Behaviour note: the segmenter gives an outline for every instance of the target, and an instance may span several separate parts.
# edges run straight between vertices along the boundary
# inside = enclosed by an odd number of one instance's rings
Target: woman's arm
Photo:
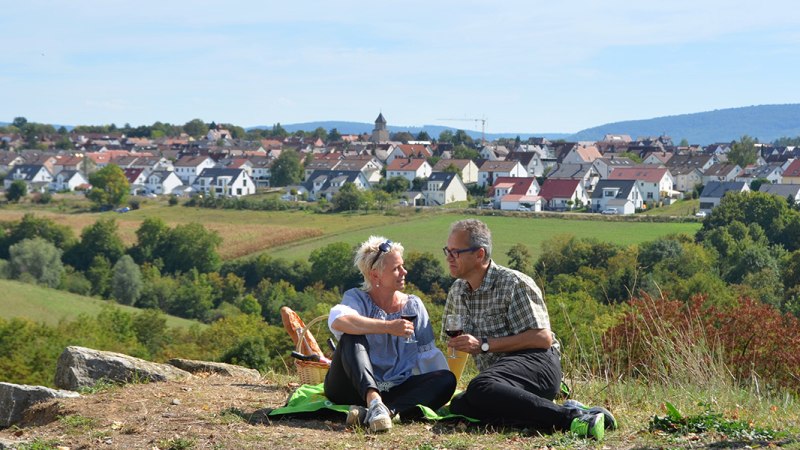
[[[413,330],[413,324],[401,319],[397,319],[389,321],[365,317],[354,314],[348,314],[336,318],[331,324],[331,329],[342,333],[354,335],[379,334],[388,334],[401,337],[409,335]]]

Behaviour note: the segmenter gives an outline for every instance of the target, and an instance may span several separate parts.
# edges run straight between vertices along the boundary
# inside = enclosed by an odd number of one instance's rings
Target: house
[[[595,212],[599,212],[610,209],[616,210],[618,214],[632,214],[643,207],[643,199],[635,180],[613,180],[603,179],[597,183],[591,197],[591,210]]]
[[[704,188],[700,196],[700,200],[699,211],[710,213],[712,209],[718,206],[723,196],[730,192],[738,193],[750,191],[748,184],[743,182],[730,182],[710,181]]]
[[[440,172],[444,172],[448,167],[452,166],[459,170],[459,174],[464,184],[470,184],[478,182],[478,167],[475,162],[469,159],[441,159],[436,163],[432,169],[432,173]]]
[[[237,197],[255,194],[255,184],[251,177],[242,169],[212,168],[206,168],[196,177],[192,186],[198,192],[209,195],[228,197]]]
[[[734,181],[736,178],[742,171],[741,167],[735,164],[727,163],[717,163],[709,167],[703,174],[703,184],[705,185],[712,181],[718,181],[723,182]]]
[[[484,187],[492,186],[494,184],[494,180],[499,177],[528,177],[527,171],[519,161],[492,161],[486,160],[479,166],[478,177],[478,185]]]
[[[142,195],[146,193],[145,187],[148,171],[140,168],[124,168],[123,172],[130,186],[130,195]]]
[[[569,210],[577,208],[587,204],[590,200],[584,187],[582,180],[578,179],[552,179],[548,178],[542,186],[539,194],[544,201],[547,209],[556,210]]]
[[[794,204],[800,204],[800,184],[770,184],[764,183],[759,188],[759,192],[764,192],[772,194],[785,199],[791,198]]]
[[[612,155],[609,157],[605,157],[597,158],[592,164],[601,179],[606,179],[614,168],[623,167],[632,167],[637,166],[637,163],[628,157],[621,157]]]
[[[654,151],[648,153],[643,159],[642,164],[648,165],[665,166],[670,159],[674,156],[674,153],[665,151]]]
[[[522,197],[526,198],[522,201],[528,201],[535,197],[539,197],[540,187],[535,177],[498,177],[487,193],[487,197],[491,198],[495,208],[503,209],[503,202],[507,203],[507,208],[515,210],[518,209],[519,203]],[[505,198],[510,195],[514,197]],[[516,201],[516,205],[512,204]]]
[[[703,183],[703,174],[699,168],[690,166],[680,166],[676,167],[673,167],[669,169],[675,181],[673,188],[680,192],[686,193],[694,190],[696,186],[701,186]]]
[[[782,183],[783,177],[783,168],[781,164],[777,162],[775,162],[748,169],[741,173],[736,177],[735,181],[751,182],[755,180],[766,180],[773,184],[778,184]]]
[[[0,173],[4,174],[8,173],[9,170],[16,165],[25,163],[24,158],[17,153],[9,151],[2,151],[0,154]]]
[[[543,198],[537,195],[531,196],[527,195],[507,194],[501,198],[499,209],[509,211],[527,211],[540,212],[543,208]]]
[[[689,154],[685,155],[674,155],[666,162],[665,166],[671,170],[678,167],[697,168],[702,173],[703,173],[714,164],[720,162],[718,158],[714,155],[696,154]]]
[[[548,173],[548,171],[558,163],[553,149],[547,145],[543,144],[541,145],[521,145],[513,152],[509,153],[505,160],[517,160],[521,162],[525,168],[529,176],[541,177]]]
[[[53,177],[53,180],[50,184],[50,190],[58,192],[67,191],[73,191],[80,187],[87,187],[89,183],[80,171],[72,170],[62,170]]]
[[[53,166],[53,172],[57,174],[64,170],[73,171],[79,171],[83,169],[84,163],[84,159],[82,156],[70,155],[57,155],[55,164]]]
[[[561,162],[565,164],[577,164],[592,163],[597,159],[602,157],[602,156],[597,147],[592,145],[586,146],[580,145],[576,145],[569,150],[563,158]]]
[[[506,160],[507,156],[510,152],[505,146],[499,145],[487,145],[483,146],[479,153],[481,159],[492,161],[502,161]]]
[[[184,156],[173,164],[176,175],[180,178],[184,185],[194,185],[195,180],[203,170],[214,168],[216,165],[215,161],[211,158],[207,156]]]
[[[174,194],[183,184],[179,177],[172,171],[160,170],[151,172],[146,179],[146,191],[149,194],[164,195]]]
[[[555,167],[553,171],[548,174],[547,179],[578,179],[582,181],[585,190],[589,191],[593,190],[600,176],[593,164],[586,163],[584,164],[572,164],[562,163]]]
[[[675,182],[668,168],[641,166],[633,168],[615,168],[609,176],[608,180],[635,180],[642,195],[645,201],[651,201],[658,202],[677,194],[673,189]]]
[[[25,182],[29,192],[44,192],[49,189],[53,177],[49,169],[44,164],[20,164],[14,166],[6,175],[4,179],[4,188],[8,189],[14,181],[20,180]]]
[[[461,180],[458,174],[450,172],[437,172],[431,174],[426,183],[422,191],[425,205],[430,206],[439,206],[459,201],[467,201],[467,190],[464,184]]]
[[[334,194],[338,192],[344,184],[351,183],[361,190],[367,190],[370,185],[363,172],[359,171],[339,171],[335,170],[331,171],[320,170],[313,173],[303,185],[308,192],[308,197],[311,201],[324,197],[328,200],[332,199]]]
[[[800,184],[800,158],[793,160],[786,168],[783,173],[782,179],[783,184]]]
[[[248,158],[252,168],[252,172],[251,176],[256,185],[257,188],[270,186],[271,171],[271,167],[275,160],[265,156],[252,156]]]
[[[432,172],[432,168],[425,159],[400,159],[398,158],[391,161],[386,167],[386,178],[402,177],[412,182],[416,178],[420,178],[424,179],[429,177]]]
[[[425,145],[415,144],[396,144],[391,147],[385,160],[387,165],[391,164],[396,159],[408,159],[412,158],[421,159],[425,159],[430,158],[433,154],[429,147]]]
[[[380,182],[383,177],[381,173],[383,166],[376,157],[369,155],[355,155],[351,156],[345,156],[339,160],[338,164],[335,166],[335,170],[351,171],[355,170],[360,171],[364,174],[370,184],[374,186]]]

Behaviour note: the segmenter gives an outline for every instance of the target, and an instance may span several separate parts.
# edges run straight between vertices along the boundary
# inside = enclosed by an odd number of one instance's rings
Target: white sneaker
[[[392,420],[390,411],[379,399],[375,399],[371,403],[366,415],[366,422],[369,426],[370,431],[375,432],[379,432],[386,431],[392,428]]]
[[[346,426],[351,428],[358,427],[364,425],[366,419],[367,413],[367,408],[357,405],[351,405],[347,415],[346,422]]]

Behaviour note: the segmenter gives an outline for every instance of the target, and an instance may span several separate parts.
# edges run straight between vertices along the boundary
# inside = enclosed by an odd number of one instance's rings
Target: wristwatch
[[[489,350],[489,344],[487,336],[482,338],[482,343],[480,347],[482,353],[487,353]]]

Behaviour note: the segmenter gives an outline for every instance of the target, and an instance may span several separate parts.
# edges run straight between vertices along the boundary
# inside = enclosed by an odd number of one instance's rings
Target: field
[[[10,280],[0,280],[0,318],[9,319],[16,317],[24,317],[37,322],[43,322],[49,325],[56,325],[61,319],[72,320],[82,313],[94,318],[100,312],[102,307],[110,302],[94,298],[81,296],[64,291],[56,290]],[[166,315],[168,327],[188,327],[194,325],[205,327],[205,325],[195,321]],[[126,312],[135,313],[141,312],[141,310],[133,307],[122,305],[115,305]]]
[[[219,250],[222,259],[231,259],[267,251],[273,256],[291,260],[307,258],[314,249],[339,241],[355,245],[373,234],[383,235],[392,240],[403,243],[407,251],[423,251],[439,255],[447,237],[449,225],[456,220],[472,216],[462,210],[417,210],[410,207],[391,214],[376,213],[318,214],[308,211],[284,211],[280,212],[206,209],[167,205],[159,201],[149,201],[142,204],[141,209],[122,214],[114,212],[96,213],[22,209],[0,209],[0,221],[19,220],[25,212],[31,211],[72,228],[78,237],[83,228],[104,217],[114,218],[119,225],[119,234],[128,246],[136,242],[135,231],[146,217],[160,217],[170,226],[194,222],[202,223],[209,229],[217,231],[224,241]],[[513,213],[507,216],[495,215],[481,215],[493,231],[495,260],[503,265],[507,260],[506,253],[510,247],[518,243],[526,245],[535,259],[538,255],[542,242],[558,234],[567,234],[627,245],[648,241],[672,233],[695,233],[700,227],[700,222],[636,222],[621,220],[579,220]],[[586,214],[574,218],[587,219]]]

